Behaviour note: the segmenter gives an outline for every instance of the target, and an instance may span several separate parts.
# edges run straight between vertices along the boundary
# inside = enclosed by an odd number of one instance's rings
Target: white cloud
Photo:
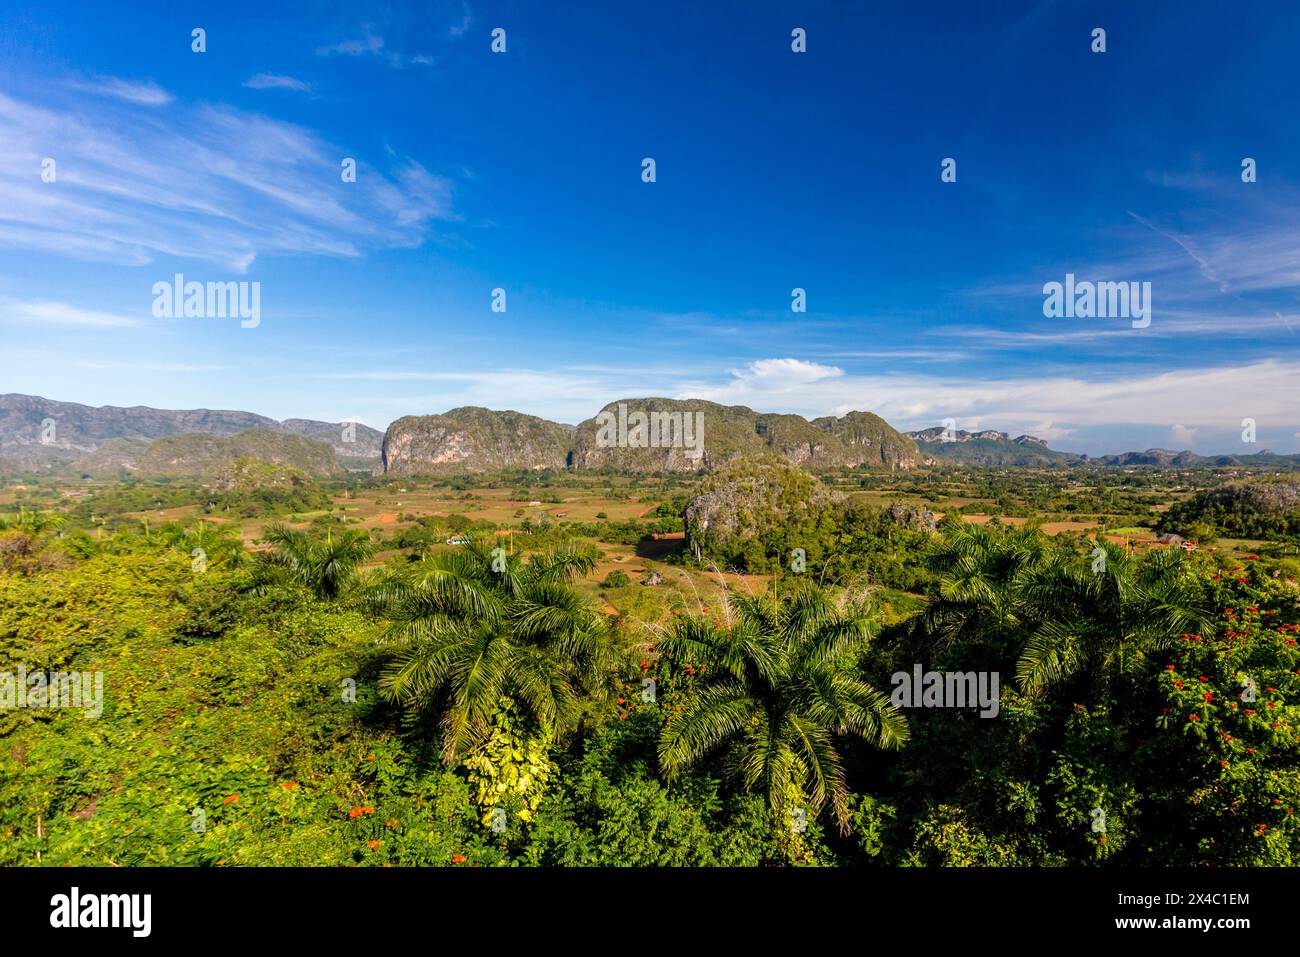
[[[1170,430],[1170,435],[1175,445],[1182,447],[1186,447],[1193,444],[1197,434],[1200,430],[1194,427],[1188,427],[1181,424],[1175,424]]]
[[[152,106],[162,106],[171,103],[173,99],[172,95],[152,81],[132,81],[114,77],[97,77],[89,81],[72,81],[67,84],[71,88],[90,93],[109,96],[139,105]]]
[[[809,417],[858,410],[875,411],[897,428],[912,429],[939,425],[944,418],[956,418],[960,428],[984,427],[1033,434],[1051,429],[1044,438],[1069,435],[1084,427],[1137,425],[1210,431],[1236,428],[1244,415],[1292,426],[1299,416],[1293,399],[1300,372],[1300,361],[1265,360],[1236,366],[1198,368],[1158,374],[1098,375],[1089,378],[1060,376],[1008,379],[992,369],[986,376],[935,376],[914,374],[848,375],[838,369],[794,360],[761,360],[735,372],[723,383],[700,381],[678,383],[675,394],[768,410],[792,411]]]
[[[437,61],[431,56],[426,54],[408,55],[387,49],[384,38],[367,28],[361,39],[346,39],[336,43],[317,47],[316,55],[326,57],[337,55],[358,57],[363,56],[380,56],[394,69],[401,69],[410,66],[431,66]]]
[[[459,20],[455,21],[449,26],[448,31],[449,36],[456,38],[463,36],[468,30],[472,22],[472,14],[467,4],[462,4],[462,14]]]
[[[0,168],[33,172],[0,178],[0,244],[107,262],[142,266],[161,254],[214,262],[242,273],[260,256],[303,254],[356,257],[371,249],[416,247],[425,240],[433,220],[454,220],[451,182],[411,160],[395,160],[390,175],[359,161],[357,183],[342,183],[339,164],[346,153],[303,127],[222,105],[148,111],[135,103],[113,107],[71,102],[56,110],[0,95]],[[57,182],[43,183],[38,172],[46,155],[57,162]]]
[[[33,301],[29,302],[11,302],[0,304],[0,318],[10,322],[25,324],[59,326],[74,326],[100,328],[116,328],[140,325],[139,321],[123,315],[85,309],[65,303],[50,301]]]
[[[384,38],[368,31],[359,39],[345,39],[334,44],[321,46],[316,49],[316,55],[321,56],[341,55],[354,56],[380,53],[384,47]]]
[[[264,73],[258,73],[248,79],[243,85],[247,88],[259,90],[272,89],[279,89],[300,92],[307,92],[311,91],[311,85],[305,82],[289,76]]]

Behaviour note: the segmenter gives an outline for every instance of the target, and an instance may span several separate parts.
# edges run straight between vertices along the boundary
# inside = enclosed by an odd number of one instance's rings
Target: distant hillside
[[[859,411],[852,411],[839,418],[830,416],[814,419],[810,424],[834,436],[850,450],[849,459],[855,459],[860,457],[860,461],[850,461],[844,464],[888,467],[892,469],[910,469],[922,464],[922,454],[916,442],[893,428],[882,418],[874,413]]]
[[[1228,467],[1235,466],[1292,466],[1300,463],[1300,455],[1279,455],[1266,450],[1247,455],[1227,455],[1205,456],[1186,450],[1178,452],[1162,449],[1149,449],[1143,452],[1128,452],[1117,455],[1102,456],[1092,460],[1097,464],[1105,466],[1146,466],[1180,468]]]
[[[279,423],[280,430],[300,435],[330,445],[342,460],[366,460],[366,465],[372,465],[381,455],[384,433],[360,423],[329,423],[320,421],[292,418]]]
[[[219,492],[238,494],[248,494],[261,491],[269,491],[286,493],[301,492],[315,492],[316,488],[310,478],[297,468],[282,464],[271,463],[251,457],[238,457],[227,462],[216,475],[213,486]]]
[[[0,395],[0,464],[9,469],[41,469],[71,462],[112,442],[105,454],[105,463],[115,456],[129,456],[140,451],[139,442],[186,434],[229,436],[252,429],[300,435],[326,442],[351,463],[368,467],[379,457],[382,433],[359,423],[345,431],[345,425],[294,418],[282,422],[249,412],[222,410],[166,410],[147,407],[94,407],[20,394]],[[353,442],[344,441],[345,435],[355,438]]]
[[[702,400],[680,400],[654,397],[624,399],[609,403],[597,415],[574,428],[569,463],[576,468],[610,467],[637,472],[690,471],[716,468],[739,457],[774,454],[792,463],[809,467],[825,467],[866,465],[902,469],[917,467],[921,458],[914,443],[900,435],[876,415],[854,411],[841,418],[825,417],[810,422],[799,415],[760,413],[743,406],[726,406]],[[672,417],[672,428],[636,432],[636,415]],[[684,426],[687,414],[693,416],[692,423],[702,421],[702,431],[692,428],[684,433],[692,442],[676,439],[679,420]],[[612,420],[624,437],[605,428]],[[663,432],[670,440],[653,447]],[[692,458],[688,444],[701,454]]]
[[[1160,527],[1162,531],[1174,532],[1189,537],[1203,537],[1203,529],[1208,528],[1221,535],[1242,538],[1287,538],[1300,535],[1300,475],[1235,482],[1199,492],[1186,501],[1177,503],[1161,517]]]
[[[392,423],[383,437],[381,464],[375,471],[397,475],[452,471],[485,471],[506,468],[564,468],[567,459],[570,429],[560,424],[514,411],[496,411],[478,407],[460,407],[439,415],[402,417]]]
[[[1022,435],[1012,439],[1004,432],[988,430],[976,432],[961,430],[948,431],[939,426],[920,431],[904,433],[929,457],[942,464],[968,464],[996,467],[1046,467],[1079,465],[1086,461],[1086,456],[1050,449],[1045,441],[1030,435]]]
[[[333,447],[299,435],[264,429],[254,429],[227,436],[196,433],[164,437],[149,443],[139,439],[113,439],[73,463],[73,468],[84,473],[112,474],[122,471],[143,475],[173,475],[190,476],[213,480],[236,459],[249,459],[299,472],[317,478],[336,477],[340,472]]]
[[[683,517],[688,547],[697,559],[728,554],[744,543],[753,542],[777,529],[801,526],[814,522],[833,505],[845,498],[805,471],[773,456],[763,458],[739,459],[725,465],[704,481],[699,492],[687,504]]]

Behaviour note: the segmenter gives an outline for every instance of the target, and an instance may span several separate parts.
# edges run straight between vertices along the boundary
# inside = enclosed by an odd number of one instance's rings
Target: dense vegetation
[[[656,591],[610,575],[586,585],[596,557],[580,527],[540,526],[503,548],[488,530],[462,519],[469,545],[440,543],[448,520],[405,526],[430,531],[374,568],[365,564],[378,541],[356,527],[268,528],[255,555],[230,531],[209,522],[146,525],[118,520],[92,534],[50,512],[13,511],[0,527],[0,658],[30,671],[103,672],[103,713],[34,707],[0,709],[0,864],[638,865],[877,864],[1300,864],[1299,593],[1286,559],[1129,549],[1036,530],[942,524],[936,533],[899,526],[883,509],[846,498],[783,531],[701,558],[770,571],[763,587],[663,594],[666,616],[611,615],[597,595]],[[996,718],[969,707],[895,707],[893,675],[923,671],[997,673],[1002,681]],[[883,582],[916,593],[915,614],[883,616],[874,586]],[[801,572],[787,561],[792,547],[807,552]]]
[[[1267,481],[1234,482],[1201,491],[1187,501],[1175,504],[1163,517],[1162,527],[1185,535],[1206,537],[1206,531],[1232,537],[1300,541],[1300,481],[1292,478]]]

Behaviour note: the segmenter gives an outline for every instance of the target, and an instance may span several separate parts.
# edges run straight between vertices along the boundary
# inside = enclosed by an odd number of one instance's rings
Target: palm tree
[[[574,589],[570,581],[593,570],[594,556],[572,545],[524,560],[472,538],[452,551],[430,554],[407,568],[389,572],[364,590],[368,605],[391,621],[384,637],[395,649],[381,676],[380,691],[389,700],[400,703],[414,716],[432,714],[440,720],[444,756],[451,761],[479,743],[503,709],[517,709],[530,727],[551,735],[577,712],[579,695],[607,673],[606,621],[594,604]]]
[[[1022,595],[1039,623],[1028,639],[1017,666],[1018,681],[1025,692],[1037,693],[1075,678],[1088,680],[1095,690],[1116,690],[1126,697],[1128,679],[1144,672],[1151,656],[1171,649],[1181,634],[1198,633],[1212,623],[1211,610],[1201,605],[1201,589],[1188,570],[1181,549],[1164,549],[1145,555],[1132,555],[1110,543],[1100,544],[1090,557],[1059,555],[1036,572],[1023,584]]]
[[[294,530],[283,524],[275,524],[267,527],[262,539],[272,545],[272,551],[258,555],[260,582],[264,584],[289,581],[307,588],[321,599],[336,599],[352,581],[360,565],[371,556],[373,550],[367,532],[357,529],[344,530],[336,534],[333,530],[328,531],[323,539],[316,538],[302,531]]]
[[[17,530],[32,536],[38,536],[48,531],[53,531],[61,529],[67,524],[65,517],[54,513],[34,511],[29,511],[21,505],[17,513],[0,515],[0,530]]]
[[[1007,532],[964,523],[961,527],[950,527],[931,552],[928,563],[941,575],[936,592],[929,600],[919,622],[924,634],[947,645],[967,639],[986,644],[1005,644],[1010,638],[1018,652],[1022,644],[1014,638],[1025,627],[1027,611],[1022,594],[1023,587],[1043,561],[1047,545],[1045,537],[1034,527]]]
[[[193,556],[198,549],[209,562],[217,561],[236,566],[243,564],[247,557],[241,540],[234,527],[211,521],[197,520],[192,528],[170,527],[168,539],[169,544],[179,548]]]
[[[762,792],[777,821],[785,821],[797,802],[805,802],[813,815],[829,803],[841,833],[849,830],[848,792],[836,737],[851,735],[879,748],[899,748],[908,738],[907,724],[885,695],[863,679],[855,663],[874,635],[874,623],[865,605],[850,595],[834,603],[821,588],[807,584],[785,599],[736,597],[728,601],[726,627],[701,617],[683,618],[661,644],[664,655],[683,667],[704,665],[705,678],[663,730],[658,748],[661,767],[670,780],[721,749],[728,767],[746,790]]]

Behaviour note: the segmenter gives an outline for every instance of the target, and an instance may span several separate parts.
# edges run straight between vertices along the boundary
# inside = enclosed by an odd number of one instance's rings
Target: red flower
[[[1193,714],[1189,716],[1189,720],[1192,721],[1199,721],[1199,716],[1195,714]]]
[[[454,864],[461,864],[465,863],[467,859],[465,855],[457,853],[459,854],[453,854],[451,859]]]

